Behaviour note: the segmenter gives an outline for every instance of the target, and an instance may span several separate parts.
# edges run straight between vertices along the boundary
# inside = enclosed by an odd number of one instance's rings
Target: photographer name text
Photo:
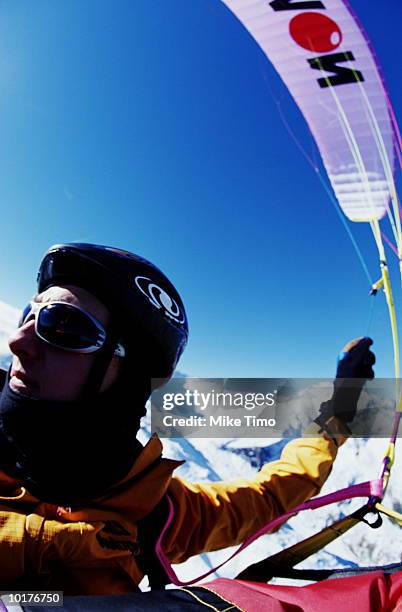
[[[276,423],[276,418],[263,418],[245,414],[240,417],[232,417],[228,415],[213,415],[205,416],[193,415],[185,417],[181,416],[179,417],[169,414],[164,416],[162,420],[164,427],[179,427],[183,428],[188,427],[240,427],[250,427],[254,428],[259,427],[275,427]]]

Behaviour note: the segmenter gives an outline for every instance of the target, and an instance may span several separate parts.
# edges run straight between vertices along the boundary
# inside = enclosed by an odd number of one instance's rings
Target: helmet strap
[[[82,398],[85,399],[92,398],[99,394],[101,387],[110,364],[113,358],[118,341],[117,336],[111,324],[110,323],[106,329],[106,339],[104,344],[100,350],[96,353],[94,362],[90,371],[82,393]]]

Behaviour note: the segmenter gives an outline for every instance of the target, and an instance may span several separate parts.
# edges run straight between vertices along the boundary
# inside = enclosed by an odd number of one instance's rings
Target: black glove
[[[367,379],[373,379],[374,375],[373,366],[375,362],[375,354],[369,350],[374,341],[370,338],[366,337],[353,340],[346,345],[339,356],[333,395],[330,400],[321,404],[320,410],[320,414],[316,421],[320,426],[328,420],[331,416],[335,416],[340,419],[345,423],[352,421],[355,417],[358,401],[363,387]]]

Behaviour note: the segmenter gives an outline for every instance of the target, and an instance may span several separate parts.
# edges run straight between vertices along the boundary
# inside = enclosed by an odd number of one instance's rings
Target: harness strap
[[[272,577],[314,581],[321,581],[330,578],[341,578],[380,571],[386,574],[391,574],[402,570],[402,563],[396,563],[384,566],[378,566],[360,567],[328,569],[300,569],[278,566],[272,566]]]
[[[6,381],[7,377],[7,371],[1,368],[0,369],[0,391],[2,390]]]
[[[261,536],[280,527],[289,519],[299,512],[310,509],[314,509],[356,497],[367,497],[382,500],[383,488],[382,480],[374,480],[351,486],[333,493],[315,498],[297,506],[290,511],[270,521],[256,532],[247,538],[234,553],[221,563],[200,576],[188,581],[183,582],[178,577],[174,571],[169,560],[165,554],[162,545],[164,536],[172,522],[174,517],[174,506],[170,496],[166,496],[169,506],[169,515],[160,535],[156,543],[155,550],[157,556],[171,582],[176,585],[183,586],[191,585],[205,578],[215,572],[245,549],[253,542]]]
[[[345,533],[354,526],[360,522],[371,509],[366,503],[365,505],[351,514],[339,520],[315,534],[267,558],[249,566],[238,575],[235,579],[267,582],[274,577],[284,577],[283,574],[307,558],[314,554]]]
[[[163,589],[170,581],[164,569],[155,553],[155,545],[161,529],[165,523],[169,510],[168,503],[165,496],[151,512],[137,523],[138,531],[138,540],[140,552],[136,559],[137,562],[144,574],[148,576],[149,587],[152,589]]]

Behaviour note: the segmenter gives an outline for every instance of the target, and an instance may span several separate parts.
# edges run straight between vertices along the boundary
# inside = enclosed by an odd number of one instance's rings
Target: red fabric
[[[399,610],[399,612],[402,610],[402,572],[397,572],[390,575],[391,585],[389,595],[389,610],[393,610],[396,612]]]
[[[302,587],[270,585],[222,578],[200,585],[209,589],[240,608],[246,612],[316,612],[320,610],[327,612],[395,612],[402,610],[402,572],[386,575],[380,571],[350,577],[331,579]]]

